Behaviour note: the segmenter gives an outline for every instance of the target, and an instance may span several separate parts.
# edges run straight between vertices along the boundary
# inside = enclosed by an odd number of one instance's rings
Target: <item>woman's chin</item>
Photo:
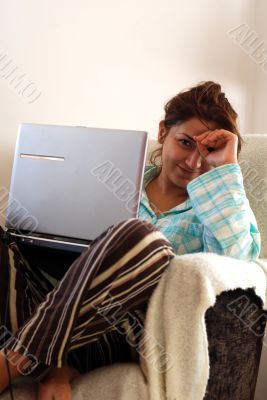
[[[179,176],[178,177],[176,173],[175,177],[174,175],[172,181],[174,185],[180,188],[185,189],[186,189],[187,186],[190,181],[191,180],[184,177]]]

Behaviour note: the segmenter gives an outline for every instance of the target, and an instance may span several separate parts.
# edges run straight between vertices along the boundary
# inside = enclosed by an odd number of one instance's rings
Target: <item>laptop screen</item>
[[[24,232],[88,240],[93,240],[108,227],[124,219],[136,217],[138,212],[147,146],[147,132],[141,131],[44,125],[23,123],[19,128],[16,146],[6,220],[6,228],[16,230],[19,234]]]

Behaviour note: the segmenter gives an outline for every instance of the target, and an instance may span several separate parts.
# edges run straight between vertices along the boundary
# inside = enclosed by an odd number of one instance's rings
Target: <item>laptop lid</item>
[[[93,240],[108,227],[124,219],[137,217],[138,213],[147,146],[147,132],[125,130],[45,125],[24,123],[20,125],[17,139],[6,219],[6,228],[24,234],[25,232],[87,240]]]

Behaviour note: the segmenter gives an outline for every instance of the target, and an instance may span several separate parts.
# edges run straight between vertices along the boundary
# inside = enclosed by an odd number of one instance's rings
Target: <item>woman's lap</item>
[[[79,290],[83,291],[79,301],[73,301],[68,312],[75,322],[73,325],[61,325],[61,337],[69,343],[64,347],[64,352],[68,349],[69,355],[79,353],[78,347],[86,346],[88,354],[94,355],[103,351],[104,346],[107,341],[122,341],[118,346],[106,346],[108,355],[114,349],[114,357],[107,356],[107,363],[116,361],[121,348],[128,349],[130,354],[134,353],[126,344],[127,335],[123,335],[123,328],[120,328],[120,332],[116,331],[115,325],[122,327],[127,319],[122,311],[133,311],[139,307],[137,294],[141,289],[144,295],[139,298],[144,303],[151,293],[151,289],[146,278],[146,274],[149,269],[149,277],[155,279],[156,275],[160,276],[168,261],[172,256],[169,242],[151,225],[135,219],[121,222],[124,232],[119,232],[119,224],[115,227],[111,227],[93,242],[94,245],[88,253],[81,256],[74,266],[72,264],[73,273],[68,271],[63,279],[63,286],[66,290],[65,294],[60,288],[55,295],[60,300],[60,289],[67,302],[66,293],[70,296],[80,296]],[[34,315],[37,303],[42,301],[51,288],[45,281],[39,296],[37,285],[41,276],[35,271],[32,277],[26,262],[24,266],[28,275],[22,285],[30,281],[31,285],[28,294],[33,290],[33,299],[27,303]],[[57,303],[51,306],[51,301],[46,304],[52,313],[45,314],[46,318],[51,317],[57,307]],[[119,314],[117,309],[118,322],[114,318],[114,302],[121,307]],[[73,287],[77,282],[69,283],[76,277],[76,281],[82,278],[75,291]],[[49,332],[56,336],[57,327],[52,325]],[[64,329],[71,330],[73,336],[67,337],[64,333]],[[95,266],[91,278],[88,269],[90,265]],[[31,351],[38,349],[38,344],[29,346]],[[35,326],[33,332],[38,341],[38,330]],[[13,349],[21,351],[20,345],[14,345]],[[1,267],[1,274],[7,274],[6,269]],[[46,356],[42,354],[42,359],[48,364]],[[23,343],[25,338],[23,334],[19,338]],[[55,358],[51,357],[51,364],[55,364]],[[29,338],[24,342],[28,349]],[[2,260],[7,256],[2,250]],[[153,268],[158,268],[158,272],[152,273]],[[77,276],[84,273],[88,263],[86,273],[81,277]],[[82,279],[86,280],[87,288],[83,284]],[[106,246],[108,240],[114,241]],[[133,289],[133,282],[138,290]],[[90,330],[86,325],[89,320]],[[43,323],[42,318],[36,321]],[[75,313],[71,308],[75,307]],[[94,310],[92,314],[92,303]],[[161,247],[161,252],[157,250]],[[147,286],[147,291],[143,288]],[[94,331],[99,331],[96,335]]]

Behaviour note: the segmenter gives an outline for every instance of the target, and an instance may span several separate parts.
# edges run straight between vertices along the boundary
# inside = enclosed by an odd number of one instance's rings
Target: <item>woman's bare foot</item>
[[[39,383],[38,390],[38,400],[72,400],[71,386],[69,381],[65,379],[55,378],[49,378],[43,383]]]
[[[53,368],[49,375],[43,383],[39,383],[38,392],[38,400],[71,400],[72,398],[71,381],[80,375],[78,372],[69,366],[66,366],[62,368]]]
[[[27,365],[29,368],[29,361],[26,357],[21,355],[21,354],[13,352],[9,350],[7,350],[5,354],[4,350],[3,348],[0,352],[0,393],[8,386],[9,382],[9,377],[8,370],[9,367],[10,376],[12,380],[23,372],[23,366]],[[7,367],[7,362],[8,363],[8,369]]]

